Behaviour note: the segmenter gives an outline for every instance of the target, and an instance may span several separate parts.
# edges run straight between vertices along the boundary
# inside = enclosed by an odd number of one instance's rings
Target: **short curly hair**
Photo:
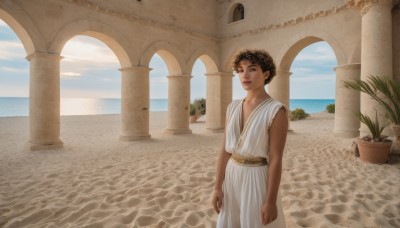
[[[263,50],[251,50],[247,49],[247,50],[242,51],[238,54],[236,56],[233,62],[233,67],[234,71],[238,72],[239,65],[241,61],[246,60],[250,61],[252,64],[256,64],[260,66],[263,72],[269,71],[270,74],[268,78],[264,80],[264,85],[266,85],[270,83],[273,78],[276,74],[276,67],[272,57],[271,57],[269,53]]]

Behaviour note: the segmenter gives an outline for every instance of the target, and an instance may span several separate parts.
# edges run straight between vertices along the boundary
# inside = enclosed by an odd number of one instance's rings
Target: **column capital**
[[[48,53],[39,52],[35,52],[30,54],[25,58],[29,61],[30,61],[34,58],[47,58],[52,59],[50,58],[55,58],[59,60],[61,60],[63,57],[62,56],[58,54]]]
[[[205,76],[212,77],[232,77],[234,76],[232,72],[215,72],[213,73],[206,73]]]
[[[365,15],[372,6],[377,5],[386,5],[390,7],[392,7],[400,1],[398,0],[346,0],[346,3],[347,7],[352,8],[357,8],[361,9],[361,15]]]
[[[338,66],[333,68],[334,71],[344,69],[359,69],[361,68],[361,64],[359,63],[354,63],[345,65]]]
[[[137,71],[141,71],[148,72],[153,69],[146,66],[136,66],[134,67],[125,67],[118,69],[122,72]]]

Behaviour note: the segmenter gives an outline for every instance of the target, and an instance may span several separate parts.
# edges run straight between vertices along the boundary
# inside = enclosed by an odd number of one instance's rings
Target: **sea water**
[[[119,114],[121,109],[121,99],[117,98],[61,98],[60,103],[60,109],[61,115],[88,115],[111,114]],[[29,98],[21,97],[0,97],[0,117],[21,116],[28,116],[29,112]],[[290,99],[290,109],[301,108],[310,114],[314,113],[323,112],[328,104],[335,104],[335,99]],[[150,111],[168,111],[168,99],[150,99]]]

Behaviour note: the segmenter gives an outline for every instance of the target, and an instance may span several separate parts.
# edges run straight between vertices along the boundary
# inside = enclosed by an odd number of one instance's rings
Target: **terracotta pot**
[[[387,142],[371,142],[365,141],[361,139],[357,139],[357,142],[360,155],[360,159],[363,161],[375,164],[383,164],[387,162],[388,157],[392,143],[391,141]]]

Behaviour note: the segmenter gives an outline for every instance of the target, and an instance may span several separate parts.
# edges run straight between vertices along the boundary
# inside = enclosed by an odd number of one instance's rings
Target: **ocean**
[[[119,114],[120,110],[121,100],[118,98],[61,98],[61,115],[87,115],[110,114]],[[28,116],[29,112],[29,98],[19,97],[0,97],[0,117],[23,116]],[[290,99],[290,109],[301,108],[310,114],[314,113],[323,112],[328,104],[334,104],[335,100],[333,99]],[[168,99],[150,99],[150,111],[168,111]]]

